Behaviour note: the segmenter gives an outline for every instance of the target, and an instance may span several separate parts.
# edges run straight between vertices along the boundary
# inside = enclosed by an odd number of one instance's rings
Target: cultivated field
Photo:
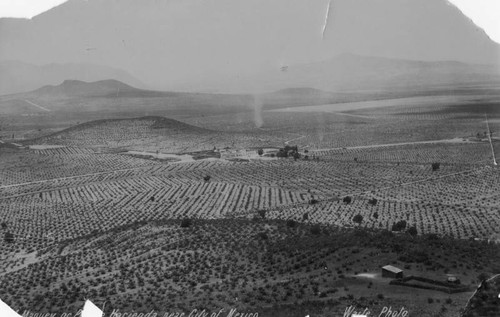
[[[499,155],[498,131],[500,115],[491,96],[482,100],[474,94],[465,98],[427,97],[358,103],[356,108],[340,105],[331,113],[321,106],[266,111],[215,112],[202,115],[191,112],[173,115],[177,120],[155,115],[131,117],[131,113],[119,117],[76,124],[75,118],[68,119],[67,130],[55,124],[57,117],[13,116],[1,122],[0,159],[0,229],[4,237],[0,246],[0,298],[16,309],[67,311],[78,307],[85,298],[129,311],[185,311],[189,307],[255,309],[265,316],[329,316],[343,313],[347,305],[370,306],[376,311],[387,305],[407,307],[411,316],[456,316],[472,293],[447,294],[394,286],[380,276],[380,268],[388,263],[404,268],[405,272],[442,281],[451,272],[472,290],[482,277],[498,272],[499,248],[490,242],[500,235],[500,170],[493,163],[493,155]],[[297,158],[259,159],[258,149],[279,148],[298,145]],[[253,155],[224,159],[221,152],[233,154],[243,150]],[[485,114],[490,118],[491,145],[486,133]]]

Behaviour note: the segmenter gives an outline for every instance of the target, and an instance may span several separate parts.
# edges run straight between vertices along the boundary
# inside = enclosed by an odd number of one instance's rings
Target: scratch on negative
[[[331,6],[332,4],[332,0],[330,0],[328,5],[325,17],[322,33],[322,39],[324,39],[325,34],[328,24],[329,15]]]

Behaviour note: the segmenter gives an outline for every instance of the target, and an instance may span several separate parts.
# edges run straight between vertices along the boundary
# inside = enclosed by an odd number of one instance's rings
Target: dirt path
[[[24,101],[27,103],[40,109],[47,112],[50,112],[51,110],[41,106],[30,101],[25,99]]]
[[[8,143],[1,140],[0,139],[0,144],[10,144],[15,146],[18,147],[22,148],[23,146],[17,143],[10,142]]]
[[[331,112],[331,114],[338,115],[353,117],[359,118],[370,119],[376,119],[379,117],[372,116],[360,115],[347,113],[341,112]]]
[[[302,136],[292,139],[289,140],[284,142],[285,145],[288,145],[289,143],[289,142],[301,139],[306,137],[306,135],[300,135]]]
[[[401,143],[384,144],[368,145],[363,146],[341,147],[334,148],[318,149],[312,149],[308,151],[310,152],[331,151],[336,150],[340,150],[361,149],[365,149],[385,147],[392,147],[409,145],[426,144],[452,143],[474,143],[469,141],[465,141],[461,138],[457,138],[453,139],[436,140],[424,141],[405,142]]]
[[[58,178],[49,179],[30,182],[20,183],[0,186],[0,189],[10,188],[28,185],[43,183],[48,182],[58,181],[62,180],[75,179],[83,177],[93,176],[98,175],[110,174],[118,172],[123,172],[141,169],[146,168],[144,167],[137,167],[135,168],[121,169],[103,172],[99,172],[87,174],[77,175]]]

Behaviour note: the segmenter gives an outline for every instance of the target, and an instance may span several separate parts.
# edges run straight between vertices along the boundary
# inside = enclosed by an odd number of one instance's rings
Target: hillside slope
[[[106,147],[112,150],[118,148],[132,147],[136,145],[158,144],[158,142],[170,142],[174,144],[178,143],[177,147],[185,143],[196,143],[197,139],[210,136],[215,132],[183,123],[169,118],[151,116],[147,117],[120,119],[105,119],[92,121],[80,124],[46,136],[24,141],[25,145],[46,144],[88,147]],[[143,140],[147,140],[146,144]]]

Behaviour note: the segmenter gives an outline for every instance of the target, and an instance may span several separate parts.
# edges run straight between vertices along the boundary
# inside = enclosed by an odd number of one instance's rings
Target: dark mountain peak
[[[109,79],[115,79],[133,87],[144,88],[144,84],[124,70],[100,65],[81,63],[51,63],[43,65],[36,65],[15,60],[0,61],[0,95],[32,91],[41,87],[49,85],[57,86],[66,79],[73,79],[81,81],[73,83],[64,83],[64,86],[78,84],[85,82],[92,82]],[[114,86],[119,86],[115,82]],[[129,87],[120,87],[124,89]],[[113,84],[109,84],[103,83],[112,86]]]
[[[94,87],[100,87],[110,89],[116,89],[129,90],[136,89],[120,81],[113,79],[101,80],[93,82],[86,82],[80,80],[68,79],[63,81],[59,86],[62,87],[72,88],[75,87],[84,89],[89,86]]]
[[[73,96],[103,96],[111,94],[119,94],[124,92],[141,91],[138,89],[116,80],[110,79],[108,80],[104,80],[92,82],[86,82],[78,80],[64,80],[61,84],[56,86],[52,85],[45,86],[33,92],[34,93],[40,95],[62,95],[70,97]]]
[[[65,80],[58,86],[65,87],[70,87],[78,85],[84,85],[85,83],[84,81],[76,80]]]

